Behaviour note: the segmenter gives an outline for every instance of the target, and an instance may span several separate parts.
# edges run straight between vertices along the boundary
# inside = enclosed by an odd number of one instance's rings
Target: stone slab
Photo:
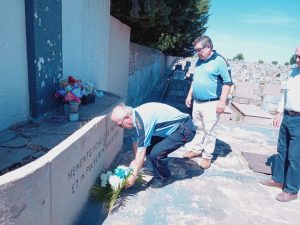
[[[270,115],[258,107],[254,105],[250,105],[240,104],[236,102],[232,102],[232,106],[239,110],[243,116],[247,116],[258,117],[270,119],[273,118]]]
[[[5,146],[11,148],[20,148],[24,147],[30,142],[30,138],[29,138],[22,136],[18,135],[16,136],[10,140],[5,141],[0,143],[1,146]]]
[[[11,167],[22,160],[32,156],[35,158],[42,155],[49,150],[53,148],[93,118],[100,115],[104,111],[119,100],[120,98],[116,95],[104,92],[104,96],[100,97],[97,97],[95,103],[87,105],[80,105],[79,110],[79,121],[75,122],[71,122],[68,120],[68,116],[64,115],[62,110],[48,118],[21,125],[15,127],[15,130],[8,130],[0,133],[0,170],[4,170]],[[42,150],[42,153],[34,154]],[[12,147],[10,148],[5,148],[4,146]]]
[[[254,153],[248,152],[242,152],[243,157],[244,156],[248,163],[250,168],[255,172],[271,175],[271,157],[267,155]]]
[[[0,171],[4,171],[5,169],[9,168],[14,165],[20,163],[22,163],[23,160],[31,156],[36,152],[30,149],[24,148],[15,149],[7,148],[0,147]]]
[[[236,102],[232,102],[231,106],[232,112],[232,113],[231,117],[233,121],[240,121],[245,123],[252,124],[270,126],[272,123],[272,119],[271,115],[267,113],[258,107],[254,105],[248,105],[240,104]]]

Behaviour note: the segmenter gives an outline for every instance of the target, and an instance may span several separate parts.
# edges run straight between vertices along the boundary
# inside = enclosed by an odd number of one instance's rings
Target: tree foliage
[[[242,53],[238,53],[234,58],[233,56],[233,60],[244,60],[244,55]]]
[[[206,25],[208,21],[209,15],[210,0],[129,0],[111,0],[111,15],[123,22],[131,27],[131,41],[137,43],[158,49],[169,55],[185,56],[193,54],[192,53],[193,48],[192,43],[195,38],[203,34],[207,29]]]
[[[273,61],[271,62],[273,65],[277,65],[278,63],[278,61]]]
[[[262,60],[258,60],[259,65],[260,64],[263,64],[265,62]]]
[[[296,64],[296,58],[295,54],[293,54],[290,59],[290,65],[292,65]]]

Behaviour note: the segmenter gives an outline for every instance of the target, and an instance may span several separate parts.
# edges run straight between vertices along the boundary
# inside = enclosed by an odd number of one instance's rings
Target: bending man
[[[167,160],[168,153],[169,154],[193,139],[195,134],[195,128],[193,123],[188,114],[183,113],[168,105],[154,102],[152,103],[147,103],[135,108],[130,107],[122,104],[115,107],[111,114],[111,119],[119,126],[126,129],[134,129],[137,136],[136,142],[137,150],[135,156],[135,158],[131,164],[134,168],[133,174],[129,178],[127,187],[132,186],[135,182],[139,171],[142,167],[147,153],[149,156],[150,162],[153,168],[153,173],[154,179],[150,186],[154,188],[160,188],[172,182],[171,173],[168,167]]]

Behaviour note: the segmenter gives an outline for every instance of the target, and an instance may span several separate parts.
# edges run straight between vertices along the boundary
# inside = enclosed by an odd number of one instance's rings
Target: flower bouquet
[[[72,76],[68,76],[68,77],[69,78],[65,79],[64,78],[60,79],[60,84],[54,95],[56,99],[62,100],[63,103],[76,102],[79,104],[83,101],[83,104],[87,104],[96,102],[95,101],[95,96],[100,97],[104,95],[103,92],[95,90],[95,85],[91,82],[90,81],[83,83],[80,79],[76,79]]]
[[[114,172],[110,171],[105,172],[107,173],[102,173],[100,177],[100,184],[97,184],[92,187],[90,191],[91,196],[95,198],[94,199],[98,201],[105,202],[107,205],[109,211],[110,211],[117,205],[121,205],[123,204],[126,197],[120,198],[121,196],[121,192],[124,188],[126,185],[128,177],[132,174],[133,170],[132,168],[121,165],[114,169]],[[138,175],[136,182],[142,182],[142,175]]]
[[[68,76],[68,79],[61,79],[60,81],[60,85],[58,89],[54,95],[56,99],[62,99],[64,103],[65,102],[68,103],[73,101],[78,103],[79,104],[81,103],[81,99],[84,94],[85,94],[84,91],[83,85],[81,80],[77,80],[72,76]]]

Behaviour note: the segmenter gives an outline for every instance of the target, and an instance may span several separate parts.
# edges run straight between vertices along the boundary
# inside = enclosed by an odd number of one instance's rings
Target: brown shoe
[[[274,187],[278,188],[283,189],[283,184],[276,182],[272,179],[268,179],[270,180],[262,180],[259,182],[263,185],[267,186]]]
[[[183,158],[188,158],[189,159],[197,157],[200,157],[201,155],[201,153],[198,153],[193,151],[189,151],[189,152],[183,154]]]
[[[211,165],[211,159],[209,159],[203,158],[199,166],[203,169],[208,169]]]
[[[284,191],[281,192],[283,193],[278,194],[276,197],[277,200],[283,202],[289,202],[289,201],[297,199],[297,194],[294,194],[288,193]]]

